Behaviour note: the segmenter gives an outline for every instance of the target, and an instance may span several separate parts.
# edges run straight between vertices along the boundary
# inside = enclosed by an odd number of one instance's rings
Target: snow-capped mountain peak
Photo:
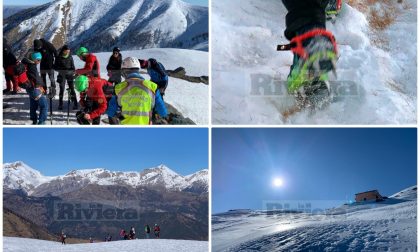
[[[17,190],[19,189],[28,192],[43,183],[45,183],[55,178],[53,177],[48,177],[43,175],[38,171],[32,168],[21,161],[18,161],[13,163],[7,163],[3,165],[3,177],[4,185],[8,188]]]

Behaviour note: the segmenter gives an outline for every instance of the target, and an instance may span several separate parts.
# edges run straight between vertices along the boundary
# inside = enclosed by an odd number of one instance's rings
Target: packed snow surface
[[[36,252],[79,252],[83,251],[96,252],[113,252],[117,251],[122,252],[147,251],[166,251],[189,252],[201,252],[208,251],[208,242],[202,241],[172,240],[158,239],[160,240],[137,240],[119,241],[82,244],[71,244],[63,245],[58,242],[40,240],[24,238],[8,237],[4,237],[3,239],[4,247],[4,252],[25,252],[29,251]]]

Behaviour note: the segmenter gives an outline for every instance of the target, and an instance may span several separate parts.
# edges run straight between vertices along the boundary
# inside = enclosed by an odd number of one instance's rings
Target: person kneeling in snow
[[[88,124],[99,125],[100,123],[101,115],[104,114],[107,108],[107,102],[106,97],[103,90],[104,85],[108,85],[107,81],[103,79],[95,77],[88,77],[84,75],[81,75],[76,78],[75,83],[76,90],[80,93],[80,103],[82,107],[82,110],[77,112],[76,115],[78,123],[84,125],[90,125]]]
[[[158,85],[152,81],[146,80],[140,75],[140,62],[136,59],[132,57],[124,58],[122,65],[122,73],[125,79],[125,81],[116,85],[115,90],[116,97],[118,104],[121,108],[121,113],[124,119],[121,122],[121,124],[130,125],[147,125],[152,124],[152,120],[151,120],[154,109],[158,113],[160,117],[165,118],[167,117],[167,111],[165,105],[158,89]]]
[[[165,91],[168,85],[168,75],[163,65],[155,59],[151,58],[148,60],[143,60],[139,59],[140,64],[142,69],[147,69],[151,81],[157,84],[162,97],[165,95]]]

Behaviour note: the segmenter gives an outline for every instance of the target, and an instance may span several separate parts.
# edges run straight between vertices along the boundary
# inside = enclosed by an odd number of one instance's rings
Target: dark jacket
[[[60,51],[59,55],[58,56],[55,61],[54,68],[54,70],[58,71],[61,75],[74,75],[75,69],[74,61],[72,56],[70,55],[66,58],[63,57],[63,51]]]
[[[39,52],[42,54],[42,59],[40,65],[40,69],[43,70],[48,70],[53,69],[55,58],[57,58],[58,54],[56,49],[55,49],[54,45],[47,41],[43,39],[39,39],[41,40],[43,45],[41,49],[40,50],[36,50],[34,47],[34,51]]]
[[[3,68],[6,69],[8,68],[6,67],[12,66],[16,64],[17,60],[11,49],[11,47],[7,44],[5,40],[3,40],[4,44],[3,45]]]
[[[108,71],[117,70],[121,70],[122,60],[122,56],[120,53],[116,59],[112,54],[109,60],[108,64],[106,68]]]
[[[44,86],[43,80],[42,79],[37,69],[37,65],[31,60],[27,58],[23,58],[21,62],[23,64],[26,66],[26,73],[28,78],[31,82],[34,87],[37,87]]]

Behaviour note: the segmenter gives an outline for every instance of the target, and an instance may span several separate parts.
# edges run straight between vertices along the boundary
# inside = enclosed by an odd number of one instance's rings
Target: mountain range
[[[17,55],[23,55],[32,47],[34,39],[43,38],[51,42],[58,48],[67,43],[73,49],[84,46],[93,52],[110,51],[114,46],[118,46],[124,50],[130,50],[160,47],[166,47],[190,49],[208,50],[208,8],[189,4],[180,0],[123,0],[57,0],[43,5],[25,9],[3,20],[3,33]]]

